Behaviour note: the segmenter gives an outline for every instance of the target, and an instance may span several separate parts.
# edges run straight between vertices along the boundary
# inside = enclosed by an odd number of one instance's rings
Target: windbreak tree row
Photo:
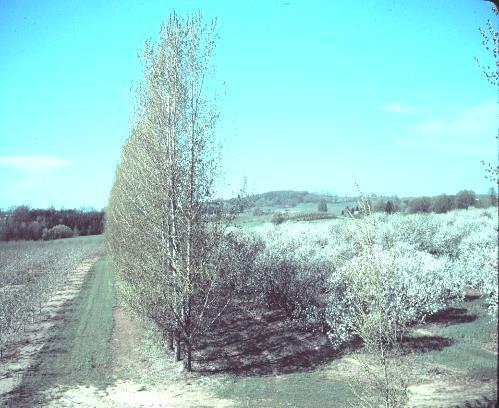
[[[169,339],[177,342],[177,359],[180,359],[180,344],[184,346],[186,370],[191,370],[191,354],[193,341],[220,316],[230,297],[226,295],[229,279],[224,257],[226,244],[225,233],[228,217],[225,213],[226,208],[214,200],[214,184],[217,179],[219,156],[214,130],[218,113],[215,105],[205,96],[211,75],[210,61],[214,50],[215,22],[206,25],[199,14],[182,20],[173,12],[161,29],[158,43],[147,42],[143,53],[144,79],[137,89],[136,109],[131,132],[123,147],[110,198],[106,222],[106,238],[119,280],[122,295],[128,304],[139,314],[153,320]]]

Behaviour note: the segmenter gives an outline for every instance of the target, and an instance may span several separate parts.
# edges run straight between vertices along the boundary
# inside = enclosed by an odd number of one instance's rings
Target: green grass
[[[418,354],[415,359],[415,363],[423,367],[434,365],[442,366],[462,376],[480,380],[487,378],[493,379],[497,378],[497,355],[492,352],[493,347],[497,352],[497,322],[491,320],[491,316],[486,313],[485,304],[481,299],[473,301],[463,301],[455,304],[454,307],[466,309],[466,315],[477,316],[476,320],[464,323],[443,325],[439,324],[433,324],[428,327],[433,335],[445,338],[452,339],[453,343],[450,347],[446,347],[439,351],[434,351]]]
[[[48,341],[42,349],[40,362],[25,378],[23,385],[23,392],[32,394],[59,385],[88,384],[103,386],[110,381],[110,354],[108,348],[108,343],[112,335],[113,309],[115,298],[112,270],[107,259],[100,259],[88,273],[80,293],[74,300],[72,304],[65,307],[62,319],[52,338]],[[75,238],[79,239],[93,239],[91,238]]]
[[[281,375],[277,376],[229,378],[213,388],[212,392],[218,397],[232,400],[237,407],[333,407],[348,406],[351,395],[347,382],[329,379],[326,370],[316,370],[310,372]]]
[[[61,358],[62,365],[72,367],[70,376],[66,380],[76,382],[88,383],[89,379],[98,383],[104,381],[108,378],[108,371],[110,355],[108,351],[108,343],[112,335],[113,309],[115,297],[112,272],[108,260],[100,259],[92,269],[83,289],[77,299],[76,304],[68,325],[61,329],[66,340],[69,352]]]

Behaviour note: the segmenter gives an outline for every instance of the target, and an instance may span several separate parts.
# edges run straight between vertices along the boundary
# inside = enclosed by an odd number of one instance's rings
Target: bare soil
[[[409,407],[428,408],[446,407],[473,408],[492,408],[496,407],[497,400],[491,391],[491,384],[487,383],[471,382],[462,380],[458,381],[454,378],[446,378],[445,375],[440,378],[429,377],[424,383],[412,386],[409,388],[411,395]]]
[[[113,368],[113,374],[117,377],[125,372],[142,373],[146,370],[146,365],[140,352],[141,342],[142,325],[138,319],[134,319],[122,306],[116,306],[113,311],[113,330],[110,342],[110,352],[112,356]]]

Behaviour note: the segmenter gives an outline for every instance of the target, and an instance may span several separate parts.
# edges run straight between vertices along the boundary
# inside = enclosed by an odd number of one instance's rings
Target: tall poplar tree
[[[215,39],[215,21],[205,24],[199,12],[183,20],[173,12],[161,29],[158,43],[146,43],[143,56],[144,66],[144,79],[137,89],[137,102],[131,133],[123,147],[107,211],[106,234],[109,248],[119,279],[121,293],[134,310],[151,319],[165,332],[177,339],[177,358],[180,358],[180,342],[184,345],[186,370],[192,370],[192,346],[198,335],[217,319],[230,297],[221,295],[225,282],[221,259],[226,222],[222,206],[214,204],[214,185],[218,175],[219,151],[215,135],[215,126],[218,112],[213,100],[206,97]]]

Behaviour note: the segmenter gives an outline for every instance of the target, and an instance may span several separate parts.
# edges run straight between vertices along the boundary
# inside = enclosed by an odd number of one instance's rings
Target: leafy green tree
[[[271,221],[273,221],[271,222],[277,225],[281,224],[286,220],[284,215],[280,212],[278,212],[273,214]]]
[[[496,190],[494,187],[490,187],[488,191],[488,195],[490,206],[497,206],[498,201],[497,200],[497,195]]]
[[[393,300],[397,295],[401,298],[395,270],[393,256],[379,257],[379,248],[374,245],[376,232],[379,228],[373,216],[367,199],[362,198],[360,205],[363,217],[359,219],[354,218],[353,238],[357,246],[357,259],[344,269],[348,301],[347,301],[351,314],[348,324],[351,333],[361,339],[368,354],[365,358],[357,358],[358,371],[349,382],[350,388],[354,395],[358,406],[367,407],[376,407],[397,408],[406,406],[408,401],[407,367],[403,367],[400,362],[402,339],[410,322],[406,314],[406,308],[400,305],[394,308]]]
[[[255,207],[252,212],[253,216],[259,216],[263,215],[263,213],[260,207]]]

